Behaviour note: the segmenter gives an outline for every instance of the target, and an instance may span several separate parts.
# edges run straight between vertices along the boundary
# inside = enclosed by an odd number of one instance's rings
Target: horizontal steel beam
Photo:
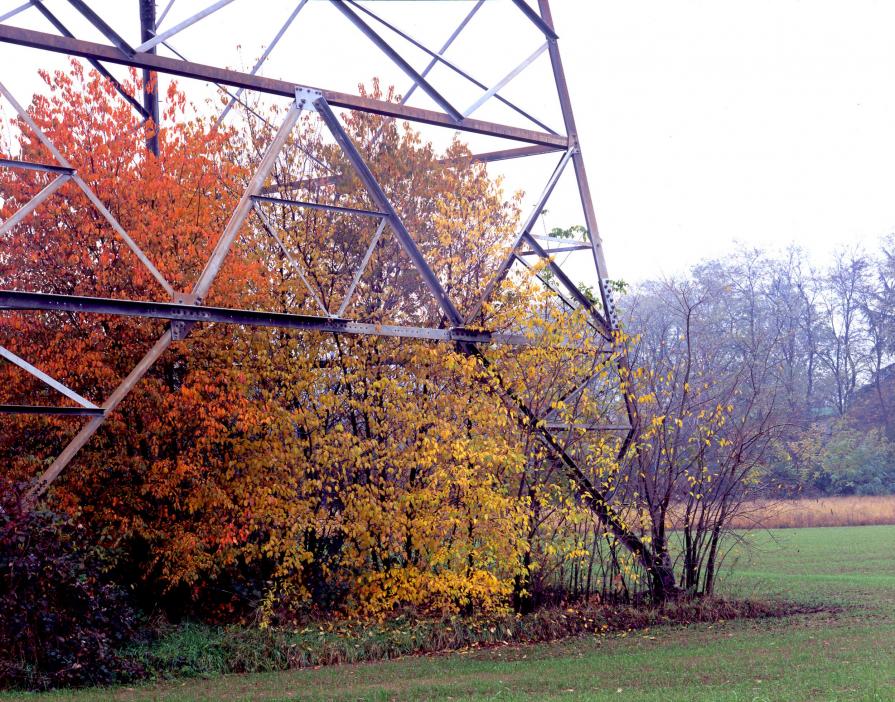
[[[295,96],[296,83],[268,78],[237,71],[141,52],[126,57],[117,47],[22,28],[0,25],[0,42],[8,43],[144,69],[232,86],[290,98]],[[329,90],[321,90],[323,96],[331,106],[375,114],[409,121],[434,125],[565,150],[569,145],[568,137],[468,118],[456,122],[450,115],[438,111],[420,108]]]
[[[506,334],[475,330],[462,327],[446,328],[431,328],[358,322],[332,317],[328,318],[309,315],[157,302],[0,290],[0,310],[33,310],[101,314],[200,323],[219,323],[282,328],[310,331],[380,336],[450,342],[465,342],[491,344],[532,345],[533,341],[520,334]]]
[[[519,158],[555,153],[556,149],[539,145],[532,145],[534,146],[519,147],[480,153],[471,155],[469,159],[473,162],[488,163]],[[449,163],[452,161],[462,161],[467,159],[459,158],[461,159],[444,159],[439,162],[443,163]]]
[[[434,162],[439,165],[462,165],[470,162],[477,163],[488,163],[525,157],[556,153],[556,148],[542,145],[533,145],[473,154],[468,157],[444,158]],[[343,178],[343,174],[333,174],[333,175],[309,177],[280,185],[276,184],[265,186],[261,192],[265,194],[280,192],[285,189],[313,188],[332,184]]]
[[[592,248],[590,244],[581,243],[570,245],[543,249],[549,255],[586,250],[591,250]],[[531,250],[524,250],[519,252],[519,256],[540,256],[538,252]]]
[[[301,208],[314,209],[339,213],[381,218],[387,216],[387,213],[371,210],[339,206],[313,202],[261,195],[254,195],[250,197],[254,203],[270,203],[296,207]]]
[[[545,429],[557,431],[572,429],[590,431],[630,431],[630,425],[606,425],[579,423],[571,423],[552,421],[548,421],[543,424]]]
[[[15,405],[0,405],[0,414],[26,414],[49,415],[80,416],[103,416],[104,412],[103,408],[67,407],[45,406]]]
[[[62,173],[71,175],[75,173],[75,169],[71,167],[67,167],[55,164],[49,164],[16,160],[14,159],[0,158],[0,167],[6,167],[15,169]]]

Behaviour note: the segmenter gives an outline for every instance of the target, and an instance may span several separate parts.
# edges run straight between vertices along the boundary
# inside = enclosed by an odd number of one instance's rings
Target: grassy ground
[[[775,620],[742,621],[708,625],[662,627],[637,634],[581,637],[547,645],[502,648],[386,662],[247,676],[228,676],[139,687],[37,695],[5,695],[0,700],[251,700],[595,700],[761,702],[812,700],[870,700],[887,702],[895,700],[895,526],[784,530],[757,536],[753,553],[737,552],[737,572],[722,584],[725,594],[779,597],[827,605],[832,611]]]

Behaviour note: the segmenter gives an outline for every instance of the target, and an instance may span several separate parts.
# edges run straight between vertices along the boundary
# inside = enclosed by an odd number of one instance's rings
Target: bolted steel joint
[[[315,101],[323,98],[322,91],[315,89],[304,87],[296,87],[295,92],[295,102],[298,109],[301,110],[316,111]]]
[[[193,321],[177,320],[170,320],[169,325],[171,336],[173,341],[185,340],[197,323]],[[175,304],[182,305],[194,305],[198,303],[198,299],[195,295],[185,293],[175,292],[171,299]]]

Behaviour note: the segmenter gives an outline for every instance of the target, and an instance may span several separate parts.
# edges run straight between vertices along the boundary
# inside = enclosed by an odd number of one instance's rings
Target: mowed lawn
[[[737,569],[722,585],[723,594],[781,598],[826,605],[829,611],[774,620],[668,627],[600,638],[584,637],[547,645],[512,647],[386,662],[247,676],[226,676],[209,680],[186,680],[138,687],[36,695],[6,695],[0,699],[144,700],[578,700],[767,702],[807,700],[856,700],[895,701],[895,526],[779,530],[753,536],[753,550],[736,550]]]

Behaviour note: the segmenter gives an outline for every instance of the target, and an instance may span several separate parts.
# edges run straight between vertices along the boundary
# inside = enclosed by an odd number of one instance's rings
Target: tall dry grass
[[[895,495],[887,496],[855,496],[754,502],[744,506],[743,516],[735,519],[731,525],[735,528],[748,528],[756,526],[766,528],[792,528],[879,525],[895,524]]]

